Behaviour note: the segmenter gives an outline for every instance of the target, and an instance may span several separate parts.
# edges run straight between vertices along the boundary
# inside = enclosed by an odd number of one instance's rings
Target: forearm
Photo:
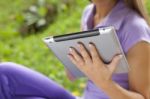
[[[135,92],[130,91],[125,89],[119,85],[113,82],[106,85],[106,86],[102,88],[101,86],[102,90],[103,89],[105,93],[109,95],[110,99],[148,99],[146,98],[140,94]]]

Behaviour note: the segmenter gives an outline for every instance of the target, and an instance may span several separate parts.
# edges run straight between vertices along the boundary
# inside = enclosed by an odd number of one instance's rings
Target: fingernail
[[[78,43],[77,46],[80,47],[81,47],[81,44]]]
[[[89,43],[89,47],[92,47],[92,45],[93,44]]]
[[[69,48],[69,51],[72,52],[74,50],[71,48]]]
[[[122,56],[124,55],[119,55],[120,58],[124,57]]]

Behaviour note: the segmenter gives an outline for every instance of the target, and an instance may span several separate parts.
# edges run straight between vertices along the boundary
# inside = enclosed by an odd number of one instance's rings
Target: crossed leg
[[[33,97],[39,97],[39,98],[40,99],[42,98],[47,99],[75,99],[75,97],[73,96],[67,91],[59,85],[47,77],[37,72],[27,68],[21,65],[13,63],[0,63],[0,99],[38,99],[38,98],[32,98]],[[26,98],[26,97],[30,97],[30,98]]]

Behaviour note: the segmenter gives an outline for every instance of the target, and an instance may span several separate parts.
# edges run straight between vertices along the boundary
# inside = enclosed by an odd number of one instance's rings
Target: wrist
[[[115,82],[111,80],[104,82],[101,84],[97,84],[98,87],[101,87],[99,88],[105,91],[106,90],[107,91],[108,89],[109,91],[111,87],[112,89],[115,84]]]

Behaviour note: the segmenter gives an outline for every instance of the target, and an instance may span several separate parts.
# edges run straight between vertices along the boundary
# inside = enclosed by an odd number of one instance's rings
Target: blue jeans
[[[75,97],[73,96],[67,91],[62,87],[50,79],[43,75],[35,71],[29,69],[23,66],[13,63],[0,63],[0,99],[75,99]]]

